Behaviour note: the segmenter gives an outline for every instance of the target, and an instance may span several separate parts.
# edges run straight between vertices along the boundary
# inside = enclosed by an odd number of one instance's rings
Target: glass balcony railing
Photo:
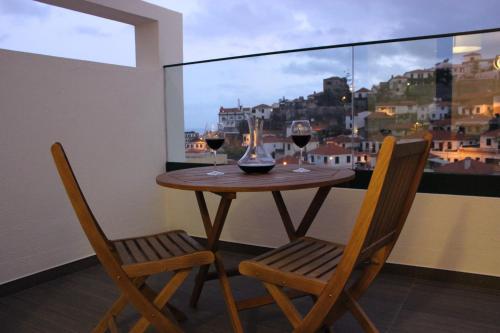
[[[175,65],[165,66],[167,98],[181,98],[178,112],[184,112],[185,130],[184,150],[187,162],[209,163],[211,158],[201,136],[206,123],[218,121],[223,124],[226,132],[226,142],[221,151],[219,162],[234,163],[243,155],[248,139],[244,113],[256,114],[265,120],[264,146],[279,164],[297,163],[298,149],[290,138],[290,124],[295,119],[308,119],[314,130],[313,140],[305,147],[304,162],[332,168],[351,168],[369,170],[374,168],[383,138],[390,134],[402,139],[420,137],[426,130],[433,133],[432,151],[426,168],[428,172],[479,175],[500,175],[500,29],[479,33],[416,38],[394,41],[385,41],[326,47]],[[175,80],[182,89],[169,89],[169,83]]]

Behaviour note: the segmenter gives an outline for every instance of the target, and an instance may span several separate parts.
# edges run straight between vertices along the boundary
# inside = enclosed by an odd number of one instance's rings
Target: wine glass
[[[300,173],[308,172],[311,171],[302,167],[303,152],[303,148],[307,145],[311,137],[312,131],[311,126],[308,120],[297,120],[292,122],[291,129],[291,136],[293,141],[300,149],[299,168],[292,171]]]
[[[224,173],[217,170],[217,164],[216,157],[217,151],[224,143],[225,137],[224,128],[222,124],[218,123],[214,123],[212,124],[207,124],[205,129],[204,138],[206,143],[208,147],[212,149],[214,156],[214,170],[206,174],[208,175],[215,176],[223,175]]]

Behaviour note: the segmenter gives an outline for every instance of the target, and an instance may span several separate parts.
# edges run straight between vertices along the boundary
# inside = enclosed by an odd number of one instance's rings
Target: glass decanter
[[[256,115],[244,114],[248,123],[250,140],[248,147],[244,155],[238,162],[238,166],[246,173],[268,173],[275,165],[275,161],[269,153],[264,149],[263,134],[263,129],[264,119],[254,116]]]

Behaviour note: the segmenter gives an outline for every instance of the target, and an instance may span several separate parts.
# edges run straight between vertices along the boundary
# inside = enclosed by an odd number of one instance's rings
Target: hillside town
[[[265,148],[279,164],[298,163],[300,149],[294,145],[290,137],[290,125],[293,120],[306,119],[310,121],[313,131],[313,137],[304,149],[304,162],[333,168],[373,169],[384,137],[391,134],[401,139],[421,137],[424,131],[430,131],[433,136],[432,148],[427,167],[428,171],[448,173],[500,175],[500,70],[495,65],[499,58],[482,58],[479,52],[464,54],[462,63],[455,64],[445,60],[430,68],[419,69],[397,74],[370,88],[363,87],[351,92],[348,77],[331,77],[323,79],[323,90],[291,99],[283,97],[271,104],[260,104],[249,108],[240,104],[230,107],[221,106],[218,111],[218,120],[224,127],[226,142],[219,155],[219,162],[234,163],[243,155],[249,140],[245,114],[251,114],[265,119],[263,140]],[[206,161],[210,154],[200,132],[185,132],[185,148],[187,161]]]

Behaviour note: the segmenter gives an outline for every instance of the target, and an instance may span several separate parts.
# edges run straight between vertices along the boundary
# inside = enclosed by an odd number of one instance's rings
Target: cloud
[[[35,17],[42,18],[48,16],[50,12],[50,6],[38,3],[31,0],[0,0],[0,15],[10,15],[20,17],[24,16],[27,17]]]
[[[110,35],[109,33],[105,33],[101,31],[97,28],[88,26],[78,26],[74,28],[75,32],[79,33],[80,34],[88,35],[98,37],[109,37]]]
[[[202,60],[207,54],[211,58],[296,48],[414,36],[498,27],[497,11],[498,1],[492,0],[478,0],[473,2],[437,0],[421,0],[416,2],[385,0],[368,2],[364,1],[317,0],[312,3],[306,3],[300,0],[273,1],[261,0],[204,1],[196,0],[148,0],[184,13],[185,61]]]
[[[1,34],[0,37],[0,43],[4,41],[8,38],[9,38],[9,35],[7,34]]]
[[[293,61],[284,66],[283,67],[283,72],[288,74],[292,74],[301,76],[308,75],[315,75],[320,74],[330,76],[327,74],[344,67],[348,71],[351,67],[350,63],[346,62],[344,64],[332,58],[328,60],[313,60],[302,62]]]

